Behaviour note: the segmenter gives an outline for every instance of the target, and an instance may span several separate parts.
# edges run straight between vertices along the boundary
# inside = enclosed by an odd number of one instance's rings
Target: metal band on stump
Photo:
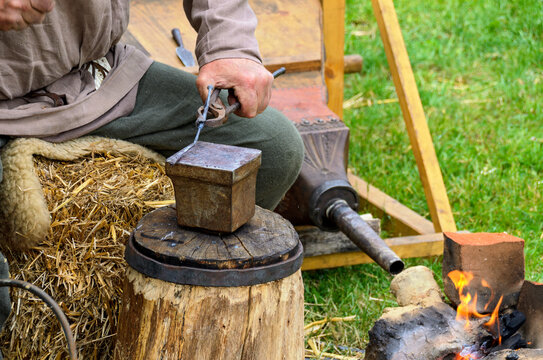
[[[228,234],[210,233],[195,229],[184,228],[177,225],[175,208],[165,207],[154,211],[143,217],[134,231],[126,247],[125,258],[130,266],[147,276],[179,284],[231,287],[255,285],[284,278],[294,273],[301,267],[303,249],[294,228],[278,214],[256,207],[255,216],[246,224],[235,232]]]

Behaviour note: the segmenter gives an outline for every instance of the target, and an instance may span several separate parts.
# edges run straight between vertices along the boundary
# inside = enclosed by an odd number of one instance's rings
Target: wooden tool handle
[[[173,28],[172,31],[172,35],[175,40],[180,47],[184,47],[181,36],[180,30],[177,28]]]

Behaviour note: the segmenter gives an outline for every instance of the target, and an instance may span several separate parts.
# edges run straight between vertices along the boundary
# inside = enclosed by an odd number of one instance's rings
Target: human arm
[[[191,24],[196,30],[198,34],[195,52],[201,69],[196,83],[202,99],[206,98],[208,85],[231,90],[242,106],[235,114],[245,117],[253,117],[264,110],[269,102],[273,77],[262,65],[257,43],[254,33],[257,22],[255,15],[246,0],[184,0],[184,9]],[[234,98],[230,96],[228,101],[233,102]]]
[[[55,4],[55,0],[0,0],[0,31],[17,30],[21,30],[32,24],[39,23],[43,21],[47,13],[53,10]]]

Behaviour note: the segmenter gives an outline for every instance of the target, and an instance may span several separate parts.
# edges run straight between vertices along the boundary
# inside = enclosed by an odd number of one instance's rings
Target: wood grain
[[[287,360],[298,360],[303,358],[304,350],[303,317],[303,284],[300,270],[285,279],[248,287],[205,287],[173,284],[147,277],[128,267],[126,274],[123,295],[123,303],[119,319],[119,326],[114,359],[119,360],[129,359],[136,360],[158,359],[169,360],[187,359],[210,360],[248,360],[252,359]]]
[[[325,53],[324,68],[324,76],[328,91],[328,107],[341,118],[343,118],[343,99],[344,77],[344,36],[345,0],[322,0],[323,14],[323,28]]]
[[[424,189],[435,231],[456,231],[456,227],[437,158],[413,73],[401,31],[392,0],[372,0],[372,3],[397,93],[404,118]]]
[[[173,207],[165,207],[156,210],[143,217],[134,232],[134,241],[141,248],[161,259],[166,259],[169,264],[196,266],[212,269],[226,269],[251,267],[275,263],[286,258],[294,251],[298,244],[298,237],[293,227],[278,214],[256,207],[255,216],[246,224],[235,233],[227,234],[217,234],[177,226],[176,211]]]

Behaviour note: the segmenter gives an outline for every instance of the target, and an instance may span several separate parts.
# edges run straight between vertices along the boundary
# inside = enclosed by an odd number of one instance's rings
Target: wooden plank
[[[373,7],[377,21],[399,100],[424,189],[435,231],[456,231],[456,227],[437,158],[428,126],[403,38],[392,0],[372,0]]]
[[[370,208],[374,216],[383,219],[387,215],[391,218],[389,223],[384,223],[382,228],[393,234],[406,236],[407,235],[430,234],[434,233],[434,226],[431,222],[372,185],[369,184],[349,171],[348,176],[349,181],[360,197]]]
[[[401,258],[424,257],[442,255],[443,251],[443,233],[430,234],[414,236],[391,238],[384,240],[391,249]],[[354,265],[374,262],[364,252],[348,252],[335,254],[317,256],[304,258],[302,266],[302,270],[312,270]]]
[[[276,89],[304,88],[313,87],[323,87],[323,80],[320,71],[310,71],[306,72],[289,73],[288,72],[274,80],[273,84],[273,88]],[[272,97],[273,99],[273,92]]]
[[[254,11],[259,22],[255,33],[263,59],[264,65],[281,64],[287,65],[297,63],[317,64],[319,70],[323,59],[322,48],[321,15],[322,11],[320,0],[249,0],[250,4]],[[307,70],[315,70],[314,66]]]
[[[343,99],[344,77],[344,36],[345,0],[323,0],[323,28],[325,55],[324,68],[324,76],[328,91],[328,107],[341,118],[343,118]]]
[[[322,60],[321,6],[319,0],[251,0],[250,3],[257,16],[259,23],[255,34],[258,41],[264,64],[272,71],[282,66],[286,67],[290,71],[304,71],[321,70]],[[184,14],[181,0],[132,0],[130,22],[128,28],[130,33],[151,55],[153,59],[193,73],[197,73],[198,67],[184,67],[176,55],[175,50],[177,46],[171,36],[171,29],[176,27],[180,29],[185,47],[194,53],[197,34],[190,25]]]
[[[196,34],[185,17],[182,5],[182,0],[165,0],[161,1],[143,0],[132,0],[130,6],[130,21],[128,26],[128,30],[133,36],[151,55],[154,60],[176,67],[187,70],[178,58],[175,52],[177,45],[173,39],[170,31],[175,27],[180,28],[184,46],[189,50],[194,53]]]

